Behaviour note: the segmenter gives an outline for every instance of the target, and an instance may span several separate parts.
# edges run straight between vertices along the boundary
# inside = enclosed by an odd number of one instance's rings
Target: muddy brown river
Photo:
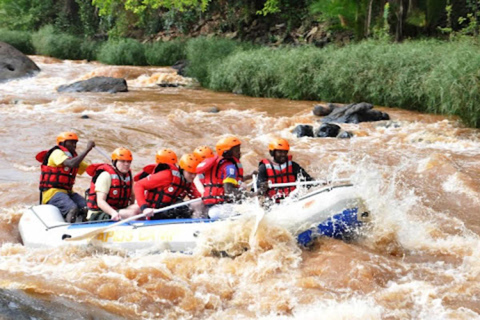
[[[311,110],[315,102],[256,98],[213,92],[195,86],[163,88],[156,84],[163,81],[189,84],[191,80],[177,76],[173,69],[114,66],[33,56],[42,71],[38,76],[0,84],[0,193],[3,203],[0,209],[0,315],[3,319],[433,319],[480,319],[480,130],[463,127],[456,119],[390,108],[378,108],[390,115],[391,121],[341,125],[343,129],[354,133],[353,139],[317,138],[296,138],[291,131],[298,124],[319,125]],[[224,134],[235,134],[242,142],[242,162],[247,173],[255,169],[260,159],[266,156],[269,139],[282,136],[290,141],[292,155],[311,175],[319,179],[351,178],[371,212],[372,221],[357,240],[349,243],[331,239],[320,239],[312,249],[300,249],[288,232],[266,222],[258,233],[259,247],[233,258],[212,256],[210,249],[227,242],[231,249],[245,244],[254,221],[233,225],[225,232],[207,240],[208,245],[190,255],[170,252],[128,255],[92,247],[70,247],[55,249],[24,248],[18,230],[18,222],[24,210],[38,202],[39,163],[34,159],[37,152],[53,147],[57,133],[69,130],[77,132],[80,139],[77,150],[83,150],[89,138],[109,154],[118,146],[128,147],[134,154],[133,169],[135,173],[154,160],[156,149],[171,147],[179,156],[201,145],[213,146]],[[94,76],[126,77],[130,91],[126,93],[56,93],[57,86]],[[90,182],[88,176],[78,176],[75,190],[82,193]],[[94,150],[85,158],[89,162],[104,162],[102,155]],[[209,112],[212,107],[219,108],[218,114]]]

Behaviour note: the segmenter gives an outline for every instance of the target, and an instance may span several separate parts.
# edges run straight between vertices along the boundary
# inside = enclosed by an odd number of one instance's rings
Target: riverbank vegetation
[[[459,116],[467,126],[480,127],[479,86],[480,54],[478,36],[479,32],[480,0],[415,0],[303,0],[299,1],[279,0],[254,1],[244,0],[235,2],[196,0],[168,1],[159,0],[135,1],[88,0],[34,1],[0,0],[0,40],[10,43],[25,53],[47,55],[63,59],[78,59],[97,60],[107,64],[130,65],[171,65],[180,60],[188,61],[186,74],[199,80],[202,86],[215,90],[228,91],[252,96],[318,100],[345,103],[363,101],[424,112],[439,113]]]

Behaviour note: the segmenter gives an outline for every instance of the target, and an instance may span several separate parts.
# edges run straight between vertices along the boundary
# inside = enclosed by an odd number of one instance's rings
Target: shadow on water
[[[38,320],[89,319],[87,320],[100,319],[125,319],[118,315],[114,315],[94,306],[88,306],[60,297],[28,294],[22,291],[16,290],[0,290],[0,319],[5,320],[30,320],[34,319]]]

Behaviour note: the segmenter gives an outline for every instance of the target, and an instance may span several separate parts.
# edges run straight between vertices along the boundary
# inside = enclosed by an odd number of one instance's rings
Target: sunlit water
[[[319,125],[311,112],[314,102],[253,98],[198,89],[192,80],[178,77],[171,68],[119,67],[38,57],[33,57],[43,71],[37,77],[0,84],[0,193],[3,203],[0,213],[0,314],[7,319],[377,319],[480,319],[480,135],[478,130],[464,128],[454,119],[387,108],[380,108],[391,116],[392,121],[342,125],[342,129],[353,132],[356,136],[349,140],[310,138],[297,138],[290,132],[298,124]],[[204,144],[212,146],[226,133],[237,135],[242,141],[242,162],[249,173],[267,153],[268,142],[273,136],[289,139],[293,158],[318,179],[351,178],[371,212],[373,221],[358,240],[351,243],[322,238],[311,250],[300,249],[290,235],[270,221],[260,227],[257,246],[244,252],[254,220],[246,219],[204,237],[198,250],[192,255],[169,253],[127,255],[103,251],[94,247],[70,247],[58,249],[31,249],[22,246],[17,225],[23,210],[38,201],[39,165],[34,158],[37,152],[53,146],[57,133],[74,129],[80,136],[78,151],[83,150],[90,138],[107,153],[119,146],[125,146],[134,152],[133,170],[137,172],[145,165],[153,162],[155,150],[164,147],[172,148],[180,155]],[[95,76],[126,77],[129,87],[129,93],[56,93],[56,86]],[[240,254],[234,258],[220,258],[211,253],[221,247]],[[190,85],[182,88],[161,88],[155,84],[167,81]],[[77,178],[76,190],[82,193],[89,183],[88,176]],[[102,155],[93,150],[86,158],[91,162],[104,162]],[[220,113],[209,113],[211,106],[220,109]]]

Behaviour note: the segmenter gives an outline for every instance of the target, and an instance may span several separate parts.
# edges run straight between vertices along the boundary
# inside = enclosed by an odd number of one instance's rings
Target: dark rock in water
[[[314,137],[313,130],[313,126],[309,125],[297,125],[293,131],[294,135],[295,133],[297,137]]]
[[[12,46],[4,42],[0,42],[0,82],[23,77],[32,76],[39,72],[40,68],[29,58],[21,52]]]
[[[177,61],[172,67],[173,69],[177,70],[177,74],[182,76],[186,76],[186,69],[188,65],[188,61],[186,60],[179,60],[181,61]]]
[[[396,121],[386,121],[388,122],[380,123],[377,125],[378,127],[393,128],[398,128],[402,126],[402,124],[400,122]]]
[[[335,105],[329,103],[326,106],[322,105],[315,105],[313,109],[313,114],[317,116],[325,116],[331,113],[335,107]]]
[[[320,120],[325,123],[333,122],[342,123],[357,123],[371,121],[389,120],[390,118],[388,114],[377,110],[372,110],[373,105],[368,103],[363,102],[361,103],[351,104],[346,106],[334,109],[330,114],[330,115]]]
[[[177,87],[180,85],[177,83],[173,83],[164,82],[156,84],[161,87]]]
[[[318,137],[336,137],[340,131],[341,128],[338,125],[329,123],[324,123],[326,124],[322,124],[316,132],[315,136]]]
[[[341,131],[343,132],[339,132],[341,133],[337,135],[337,138],[342,139],[348,139],[354,136],[353,135],[351,132],[345,131]]]
[[[210,107],[206,110],[206,112],[213,113],[219,113],[220,111],[218,107],[214,106]]]
[[[81,119],[88,119],[91,118],[87,115],[83,115],[82,114]]]
[[[64,85],[60,86],[57,90],[59,92],[107,92],[111,93],[122,92],[128,92],[127,84],[125,79],[121,78],[105,77],[94,77],[87,80],[81,81],[76,82],[68,85]]]

